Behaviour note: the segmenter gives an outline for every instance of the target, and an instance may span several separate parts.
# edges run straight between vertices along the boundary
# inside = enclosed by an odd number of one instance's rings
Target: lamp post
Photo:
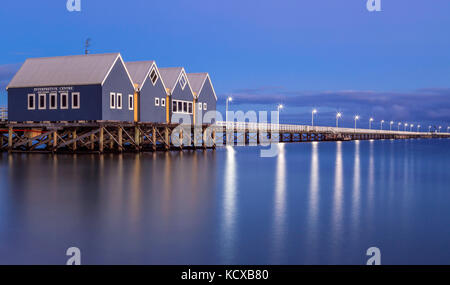
[[[402,123],[400,121],[398,124],[398,131],[400,131],[400,127]]]
[[[431,125],[427,128],[429,129],[429,133],[431,133],[431,130],[432,126]]]
[[[228,106],[229,102],[230,102],[232,101],[232,97],[227,97],[226,102],[226,121],[228,124]]]
[[[356,114],[354,118],[355,124],[355,133],[356,131],[357,120],[359,120],[359,116],[357,115]]]
[[[418,125],[417,128],[417,132],[420,132],[421,125]]]
[[[390,131],[392,131],[392,125],[395,123],[392,121],[390,121]]]
[[[369,121],[369,129],[371,129],[371,126],[374,119],[372,118],[370,118]]]
[[[314,108],[312,111],[312,127],[314,127],[314,116],[317,112],[316,108],[315,110]]]
[[[405,132],[408,125],[408,123],[405,123],[404,126],[404,130]]]
[[[439,126],[439,134],[441,131],[442,126]]]
[[[339,125],[338,124],[339,118],[343,117],[342,116],[342,115],[339,111],[336,115],[336,127],[337,129]]]
[[[280,103],[277,107],[278,119],[278,124],[280,124],[280,118],[279,113],[280,115],[280,110],[283,109],[284,106],[281,104]]]
[[[383,123],[386,121],[382,120],[381,121],[381,125],[380,130],[384,129],[383,128]]]
[[[410,126],[410,132],[412,132],[412,128],[415,126],[412,124]]]
[[[449,132],[450,128],[450,126],[448,126],[447,129],[447,134]]]

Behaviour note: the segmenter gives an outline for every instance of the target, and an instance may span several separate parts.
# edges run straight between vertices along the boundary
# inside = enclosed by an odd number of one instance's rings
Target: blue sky
[[[214,0],[128,1],[95,1],[81,0],[82,12],[67,12],[65,0],[41,1],[3,1],[0,5],[0,18],[2,22],[2,43],[0,47],[0,86],[2,90],[0,104],[5,104],[4,87],[22,62],[29,57],[65,55],[83,53],[83,41],[88,37],[92,38],[92,53],[121,52],[126,61],[155,59],[160,67],[171,66],[184,66],[188,72],[210,72],[222,109],[224,98],[229,95],[234,97],[232,108],[239,109],[271,110],[279,102],[286,105],[280,120],[293,123],[310,123],[310,109],[319,108],[317,122],[322,125],[333,125],[336,109],[344,113],[342,125],[351,126],[354,113],[362,116],[361,124],[371,116],[380,119],[439,125],[450,125],[450,0],[382,0],[382,12],[372,14],[366,10],[366,0],[262,0],[218,1]]]

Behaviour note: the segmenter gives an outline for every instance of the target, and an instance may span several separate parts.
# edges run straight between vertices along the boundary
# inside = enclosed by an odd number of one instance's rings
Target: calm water
[[[274,158],[260,158],[257,147],[220,148],[215,151],[198,152],[112,155],[15,155],[0,154],[0,264],[65,264],[65,250],[70,246],[80,247],[84,264],[359,264],[365,264],[367,247],[380,247],[384,264],[450,264],[450,140],[417,140],[395,141],[379,141],[306,143],[279,145],[281,154]]]

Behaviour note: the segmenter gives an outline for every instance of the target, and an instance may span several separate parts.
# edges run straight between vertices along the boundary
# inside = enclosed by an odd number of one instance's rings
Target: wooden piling
[[[100,128],[99,141],[99,152],[102,153],[103,153],[104,149],[104,128],[102,127]]]

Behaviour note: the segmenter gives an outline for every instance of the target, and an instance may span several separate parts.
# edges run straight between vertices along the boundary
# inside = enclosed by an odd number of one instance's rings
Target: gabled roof
[[[188,73],[187,76],[190,84],[195,96],[198,97],[206,81],[209,80],[210,83],[216,100],[217,102],[217,97],[208,73]]]
[[[136,83],[141,87],[155,62],[156,61],[139,61],[135,62],[126,62],[126,66],[134,83]]]
[[[66,85],[86,85],[103,84],[117,60],[123,61],[120,53],[109,53],[105,54],[96,54],[52,57],[40,58],[31,58],[26,60],[9,84],[6,88],[37,87],[55,86]],[[127,71],[128,76],[133,86],[133,82]]]
[[[159,71],[161,75],[163,81],[166,87],[171,91],[173,90],[177,83],[179,78],[181,75],[184,69],[181,67],[172,67],[170,68],[160,68]]]

